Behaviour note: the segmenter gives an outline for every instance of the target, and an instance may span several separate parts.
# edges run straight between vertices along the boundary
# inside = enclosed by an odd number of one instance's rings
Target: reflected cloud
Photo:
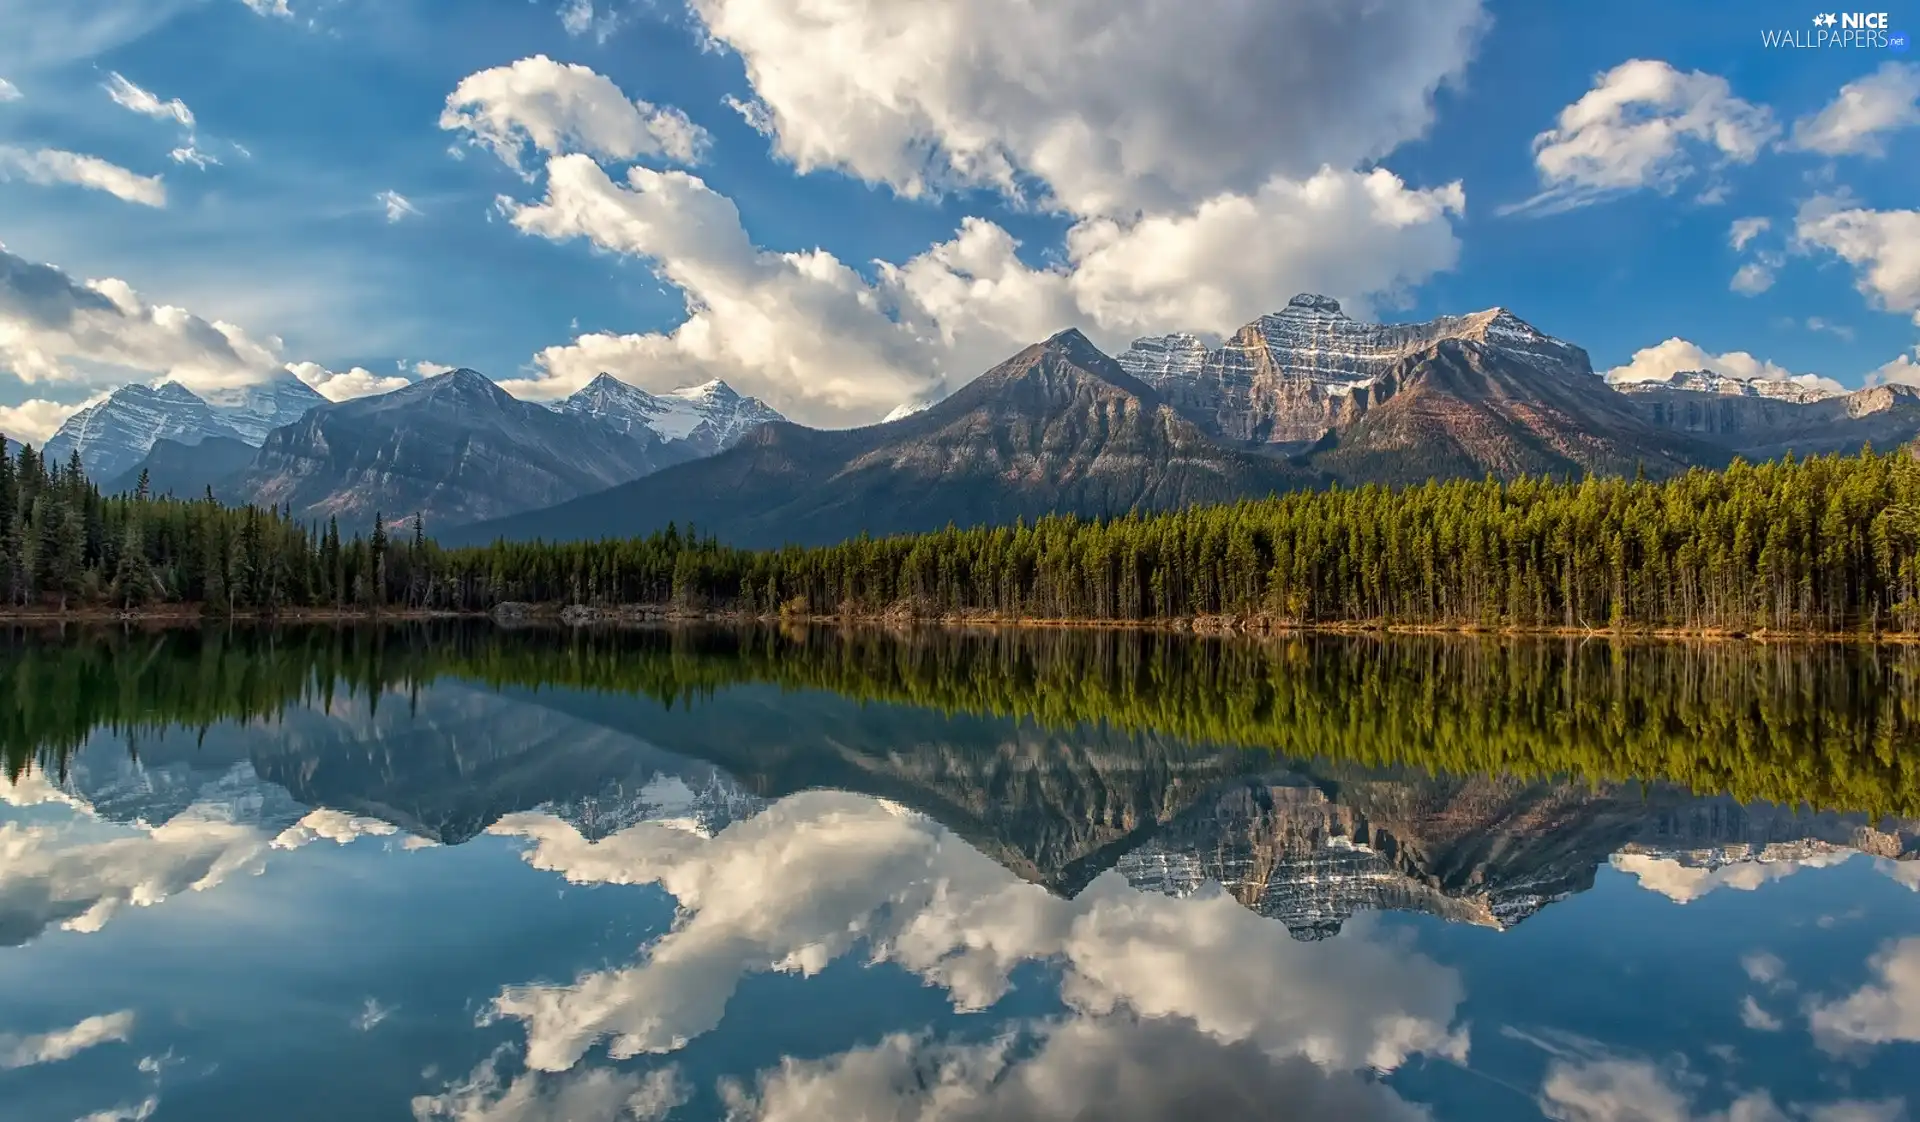
[[[1017,1122],[1079,1118],[1116,1122],[1145,1122],[1187,1117],[1217,1122],[1341,1119],[1350,1122],[1415,1122],[1431,1116],[1381,1084],[1350,1073],[1331,1072],[1300,1056],[1274,1059],[1250,1042],[1222,1043],[1187,1021],[1120,1018],[1078,1019],[1039,1030],[1038,1050],[1024,1049],[1016,1037],[978,1045],[940,1045],[919,1037],[893,1034],[878,1044],[818,1061],[789,1061],[761,1076],[752,1090],[738,1083],[722,1085],[731,1118],[746,1122],[810,1122],[817,1119],[859,1119],[892,1122]]]
[[[262,832],[250,826],[185,814],[154,828],[139,822],[127,827],[127,836],[85,841],[65,828],[0,823],[0,946],[24,944],[52,927],[79,932],[96,932],[125,906],[148,907],[182,891],[205,891],[238,871],[256,867],[267,842]]]
[[[1707,1080],[1684,1070],[1668,1071],[1644,1059],[1601,1056],[1583,1060],[1556,1059],[1549,1067],[1537,1104],[1545,1116],[1555,1122],[1900,1122],[1907,1117],[1904,1100],[1844,1100],[1819,1104],[1779,1104],[1769,1092],[1731,1088],[1731,1101],[1724,1109],[1700,1110],[1695,1099],[1707,1089]]]
[[[631,967],[590,973],[569,984],[510,987],[495,1002],[494,1013],[526,1022],[528,1067],[551,1072],[571,1068],[598,1039],[610,1038],[613,1057],[672,1051],[716,1026],[737,983],[750,972],[814,973],[863,942],[874,961],[894,963],[945,989],[959,1011],[984,1009],[1005,993],[1014,967],[1042,959],[1060,964],[1062,998],[1075,1012],[1186,1019],[1221,1042],[1246,1042],[1268,1055],[1304,1057],[1332,1070],[1392,1069],[1417,1052],[1465,1059],[1468,1033],[1451,1025],[1464,993],[1457,973],[1361,924],[1341,938],[1305,943],[1216,890],[1180,899],[1140,891],[1108,872],[1070,901],[1018,878],[928,818],[873,798],[837,792],[810,792],[788,798],[707,838],[650,822],[592,843],[566,822],[544,815],[516,815],[498,822],[492,832],[533,840],[525,859],[577,883],[657,884],[678,899],[679,921]]]
[[[101,1044],[127,1041],[135,1020],[132,1010],[123,1010],[111,1014],[91,1016],[68,1028],[42,1034],[28,1035],[0,1034],[0,1070],[10,1070],[62,1061]]]
[[[149,1096],[137,1104],[120,1106],[90,1113],[75,1122],[145,1122],[156,1112],[159,1102],[157,1096]]]
[[[594,1068],[559,1076],[530,1072],[507,1079],[500,1071],[506,1056],[498,1051],[466,1078],[437,1095],[415,1097],[410,1105],[416,1122],[651,1122],[662,1119],[688,1098],[688,1089],[675,1067],[641,1074]]]
[[[331,841],[339,845],[345,845],[363,836],[389,836],[399,832],[397,827],[381,820],[350,815],[337,810],[323,808],[313,810],[275,837],[271,844],[275,849],[294,849],[317,840]]]
[[[1867,964],[1877,979],[1844,998],[1810,1007],[1809,1021],[1817,1045],[1829,1053],[1838,1053],[1859,1047],[1899,1042],[1920,1042],[1920,936],[1886,942]]]
[[[1611,858],[1612,866],[1637,878],[1642,887],[1658,893],[1679,904],[1687,904],[1719,889],[1753,891],[1771,881],[1782,879],[1806,869],[1836,867],[1856,855],[1855,850],[1832,848],[1810,849],[1804,843],[1788,846],[1772,846],[1738,855],[1722,864],[1718,851],[1707,863],[1693,864],[1668,856],[1639,853],[1618,853]],[[1795,856],[1775,856],[1776,851],[1784,851]]]

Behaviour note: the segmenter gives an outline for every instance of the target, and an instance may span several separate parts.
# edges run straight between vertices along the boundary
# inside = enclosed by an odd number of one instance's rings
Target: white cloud
[[[1339,296],[1364,312],[1368,296],[1398,291],[1452,265],[1459,248],[1449,220],[1465,207],[1460,185],[1417,191],[1384,170],[1358,174],[1325,169],[1300,184],[1277,180],[1252,196],[1221,196],[1190,215],[1146,217],[1128,225],[1099,218],[1078,224],[1068,235],[1068,262],[1036,269],[1022,262],[1011,234],[985,219],[967,219],[954,237],[901,264],[878,263],[872,282],[823,250],[777,254],[752,244],[732,203],[690,173],[633,168],[620,185],[584,155],[551,159],[545,200],[502,207],[518,229],[552,239],[584,238],[603,249],[646,259],[687,298],[689,319],[670,334],[587,334],[535,356],[540,376],[502,384],[529,397],[560,396],[605,371],[659,391],[720,377],[802,421],[868,423],[903,400],[923,400],[968,379],[1034,340],[1079,323],[1106,346],[1177,328],[1226,334],[1305,289]]]
[[[178,163],[195,167],[202,170],[210,166],[218,165],[220,161],[215,157],[198,149],[192,142],[169,151],[169,158]]]
[[[687,164],[698,162],[711,138],[677,109],[657,107],[641,100],[630,101],[611,80],[582,65],[557,63],[542,54],[466,76],[449,96],[439,122],[442,129],[464,131],[518,171],[522,151],[528,144],[541,152],[583,151],[602,158],[629,161],[645,157],[662,157]]]
[[[4,103],[21,100],[23,95],[16,85],[4,78],[0,78],[0,103]]]
[[[1779,130],[1768,110],[1734,96],[1726,79],[1700,71],[1683,72],[1659,60],[1632,59],[1597,77],[1595,87],[1561,112],[1555,127],[1534,137],[1534,160],[1543,191],[1506,211],[1553,213],[1593,203],[1614,194],[1643,188],[1669,192],[1695,173],[1702,155],[1713,165],[1752,162]]]
[[[1774,986],[1783,983],[1786,968],[1783,960],[1769,952],[1753,952],[1741,958],[1742,968],[1753,981],[1761,985]]]
[[[1744,264],[1736,271],[1729,283],[1730,290],[1743,295],[1756,295],[1771,288],[1775,279],[1773,269],[1764,262],[1757,261]]]
[[[1808,1019],[1816,1042],[1824,1051],[1839,1052],[1862,1046],[1902,1042],[1920,1042],[1920,936],[1885,943],[1869,962],[1869,968],[1877,978],[1849,996],[1833,1002],[1813,1006]]]
[[[289,6],[288,0],[240,0],[250,9],[261,16],[273,16],[291,19],[294,14]]]
[[[158,1096],[149,1096],[137,1104],[120,1106],[90,1113],[77,1120],[77,1122],[145,1122],[152,1117],[158,1106]]]
[[[439,1095],[415,1097],[410,1107],[417,1122],[656,1122],[689,1098],[689,1089],[675,1067],[644,1073],[620,1072],[604,1068],[589,1068],[559,1076],[532,1071],[507,1080],[498,1072],[502,1056],[497,1053]]]
[[[1834,100],[1817,114],[1795,121],[1790,142],[1793,147],[1830,156],[1854,154],[1878,157],[1885,155],[1887,134],[1920,125],[1920,66],[1890,60],[1873,73],[1843,86]]]
[[[392,190],[386,190],[375,194],[375,200],[383,206],[387,223],[397,223],[407,217],[421,215],[420,210],[407,198]]]
[[[1872,371],[1865,378],[1866,385],[1896,384],[1920,387],[1920,348],[1911,353],[1900,355]]]
[[[29,399],[13,406],[0,406],[0,433],[13,440],[23,440],[36,445],[44,444],[70,416],[102,399],[98,396],[87,400],[74,403],[63,403],[42,399]]]
[[[1796,219],[1795,242],[1803,249],[1826,249],[1856,268],[1856,288],[1878,307],[1890,312],[1910,315],[1920,325],[1920,210],[1877,211],[1848,205],[1846,199],[1821,195],[1802,204]]]
[[[1380,0],[1362,5],[1235,0],[1210,6],[1204,19],[1183,5],[1147,0],[847,0],[827,6],[803,0],[693,0],[691,6],[714,40],[739,53],[775,150],[802,171],[835,168],[910,196],[962,183],[989,186],[1015,197],[1036,196],[1075,215],[1129,218],[1137,211],[1185,212],[1221,194],[1254,194],[1275,178],[1305,178],[1327,165],[1348,169],[1385,155],[1430,125],[1434,90],[1464,70],[1486,21],[1479,0]]]
[[[326,808],[319,808],[308,813],[292,826],[287,828],[271,842],[274,849],[293,849],[321,839],[340,845],[345,845],[363,836],[388,836],[398,832],[398,828],[381,820],[350,815],[340,811]]]
[[[1777,1032],[1783,1028],[1783,1022],[1776,1016],[1768,1012],[1759,1005],[1755,998],[1750,995],[1743,999],[1740,1010],[1741,1022],[1747,1027],[1756,1031]]]
[[[32,150],[0,144],[0,180],[16,177],[42,185],[70,184],[105,192],[125,201],[156,208],[166,206],[165,184],[159,176],[142,176],[94,156],[47,148]]]
[[[382,1005],[372,997],[367,997],[364,1002],[361,1012],[354,1017],[350,1023],[357,1031],[369,1032],[385,1021],[394,1012],[396,1007]]]
[[[393,391],[410,384],[410,379],[400,376],[382,376],[358,366],[339,372],[332,371],[316,363],[305,361],[287,364],[286,369],[330,401],[337,402]]]
[[[251,383],[278,367],[277,340],[257,341],[235,325],[203,319],[177,306],[149,304],[125,282],[114,278],[77,282],[54,266],[28,262],[0,247],[0,359],[27,383],[82,380],[84,373],[73,364],[114,367],[144,371],[200,389]]]
[[[1833,322],[1822,317],[1815,316],[1806,318],[1803,325],[1810,331],[1830,334],[1849,342],[1855,338],[1855,331],[1849,326]]]
[[[730,1118],[745,1122],[811,1122],[816,1119],[863,1119],[896,1122],[1038,1122],[1072,1117],[1115,1122],[1153,1122],[1181,1116],[1220,1122],[1301,1122],[1333,1118],[1358,1122],[1421,1122],[1431,1116],[1379,1082],[1326,1070],[1299,1056],[1275,1060],[1246,1042],[1223,1043],[1180,1021],[1146,1021],[1123,1017],[1074,1019],[1039,1031],[1038,1050],[1026,1055],[1007,1039],[984,1044],[940,1044],[896,1033],[874,1044],[820,1060],[788,1060],[760,1077],[752,1092],[737,1083],[722,1084]]]
[[[190,129],[195,125],[195,118],[188,106],[178,98],[163,100],[157,95],[135,84],[117,72],[110,72],[105,88],[114,103],[130,111],[159,120],[173,120],[181,126]]]
[[[414,362],[411,369],[420,377],[432,377],[451,372],[457,368],[453,366],[426,360]]]
[[[1743,351],[1714,354],[1693,343],[1676,337],[1635,352],[1628,363],[1604,372],[1607,382],[1618,383],[1662,380],[1681,371],[1705,370],[1742,381],[1784,381],[1843,393],[1845,388],[1833,379],[1814,374],[1795,374],[1786,368]],[[1649,873],[1669,882],[1708,875],[1708,870],[1682,867],[1676,861],[1645,855],[1620,855],[1614,863],[1646,880]],[[1762,863],[1746,862],[1721,869],[1722,880],[1753,875],[1730,870]]]
[[[0,823],[0,946],[24,944],[51,927],[80,932],[96,932],[125,906],[152,906],[179,892],[211,889],[236,871],[255,866],[265,847],[265,837],[249,826],[183,814],[157,827],[135,826],[125,835],[102,840],[79,840],[54,827]]]
[[[672,1051],[715,1026],[741,977],[761,971],[813,974],[857,945],[942,987],[959,1010],[985,1009],[1008,990],[1010,971],[1025,961],[1057,963],[1063,1001],[1078,1014],[1182,1018],[1221,1042],[1247,1041],[1271,1056],[1301,1056],[1334,1070],[1391,1069],[1420,1052],[1465,1059],[1466,1031],[1450,1025],[1464,993],[1457,975],[1414,950],[1356,927],[1339,940],[1305,943],[1221,893],[1177,899],[1134,889],[1115,873],[1103,876],[1070,901],[1017,878],[931,820],[875,799],[835,791],[792,796],[710,838],[649,822],[592,843],[560,819],[540,814],[509,815],[490,832],[531,838],[528,862],[579,883],[657,883],[677,899],[682,916],[635,966],[586,974],[571,984],[510,986],[495,1002],[496,1013],[526,1023],[528,1067],[556,1072],[572,1067],[599,1038],[610,1037],[613,1058]]]
[[[1735,251],[1743,251],[1753,239],[1771,228],[1771,220],[1765,217],[1756,216],[1737,219],[1731,223],[1729,231],[1729,243]]]
[[[1896,1098],[1875,1101],[1852,1099],[1821,1103],[1790,1103],[1782,1107],[1767,1091],[1731,1088],[1733,1098],[1723,1110],[1700,1110],[1694,1100],[1706,1081],[1683,1070],[1668,1073],[1647,1060],[1601,1054],[1596,1056],[1562,1056],[1550,1064],[1538,1101],[1542,1113],[1554,1122],[1899,1122],[1906,1117],[1904,1100]]]
[[[0,1071],[62,1061],[100,1044],[127,1041],[134,1023],[134,1013],[129,1009],[110,1014],[91,1016],[68,1028],[37,1035],[0,1034]]]

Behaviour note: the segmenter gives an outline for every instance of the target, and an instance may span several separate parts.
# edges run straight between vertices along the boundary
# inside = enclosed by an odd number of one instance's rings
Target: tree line
[[[509,601],[646,606],[765,615],[895,614],[1143,622],[1210,616],[1256,617],[1283,625],[1389,624],[1592,629],[1639,627],[1731,630],[1920,631],[1920,464],[1909,451],[1821,456],[1693,471],[1661,481],[1619,478],[1482,480],[1315,491],[1174,512],[1088,520],[1072,516],[762,552],[731,548],[689,525],[639,539],[565,543],[507,542],[460,550],[439,548],[417,516],[342,537],[338,524],[296,521],[290,511],[154,496],[145,488],[103,497],[74,461],[51,468],[25,447],[0,470],[0,560],[13,606],[184,604],[217,614],[320,608],[483,612]]]
[[[727,691],[756,682],[944,714],[969,714],[1040,726],[1068,738],[1087,727],[1379,769],[1613,783],[1668,782],[1696,792],[1835,810],[1920,817],[1920,650],[1904,645],[1722,645],[1455,636],[1305,636],[1268,643],[1137,631],[942,629],[913,635],[792,625],[693,629],[506,629],[452,621],[385,626],[67,631],[63,636],[0,630],[0,756],[14,776],[35,760],[57,772],[69,753],[103,730],[137,744],[160,730],[276,720],[289,706],[329,707],[343,694],[397,706],[449,677],[499,688],[567,689],[639,697],[662,707],[728,710]],[[714,761],[746,775],[778,769],[791,746],[726,735],[664,748],[733,754]],[[643,735],[663,734],[656,718]]]

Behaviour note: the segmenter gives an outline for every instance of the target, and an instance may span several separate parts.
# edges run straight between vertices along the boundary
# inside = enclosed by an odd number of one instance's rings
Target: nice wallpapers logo
[[[1891,30],[1887,12],[1823,12],[1813,15],[1810,29],[1768,29],[1762,31],[1763,46],[1770,49],[1799,49],[1872,48],[1905,53],[1910,41],[1906,32]]]

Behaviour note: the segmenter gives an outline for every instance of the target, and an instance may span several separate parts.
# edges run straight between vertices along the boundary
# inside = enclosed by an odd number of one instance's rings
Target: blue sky
[[[1223,334],[1305,289],[1337,295],[1358,315],[1396,320],[1501,305],[1590,350],[1599,369],[1716,365],[1740,375],[1915,379],[1920,307],[1920,61],[1889,48],[1766,49],[1763,29],[1813,32],[1819,11],[1800,2],[1572,5],[1473,0],[1382,0],[1366,9],[1311,0],[1060,0],[845,0],[831,25],[808,21],[819,5],[784,0],[0,0],[0,432],[40,439],[70,410],[121,382],[169,377],[207,388],[292,370],[333,398],[373,391],[449,364],[477,367],[529,398],[569,393],[601,368],[656,391],[721,377],[800,419],[830,425],[872,421],[899,403],[939,396],[1025,343],[1071,324],[1109,347],[1168,330]],[[1890,28],[1920,26],[1920,11],[1892,11]]]

